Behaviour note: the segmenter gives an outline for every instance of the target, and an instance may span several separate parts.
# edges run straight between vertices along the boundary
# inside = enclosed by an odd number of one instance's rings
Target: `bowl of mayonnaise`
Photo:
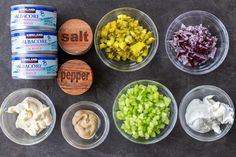
[[[56,112],[53,104],[49,97],[40,91],[30,88],[20,89],[15,91],[6,97],[1,106],[0,123],[1,128],[4,134],[12,141],[18,144],[23,145],[33,145],[41,142],[45,140],[52,132],[56,122]]]
[[[235,112],[234,105],[231,99],[227,93],[221,89],[217,87],[210,85],[202,85],[204,86],[199,86],[189,91],[183,98],[180,104],[179,109],[179,117],[181,125],[187,134],[193,138],[200,141],[209,142],[218,140],[224,137],[228,133],[232,126],[234,122],[234,116]]]

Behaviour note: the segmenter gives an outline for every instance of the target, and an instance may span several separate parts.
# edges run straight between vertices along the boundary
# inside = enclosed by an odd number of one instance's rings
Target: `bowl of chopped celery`
[[[148,64],[154,57],[157,51],[159,38],[157,29],[154,23],[150,17],[138,9],[124,7],[126,8],[121,8],[115,9],[103,16],[99,22],[96,28],[94,38],[94,42],[96,51],[99,57],[105,65],[115,70],[126,72],[136,71],[142,68]]]
[[[114,102],[113,107],[113,118],[116,126],[120,133],[127,139],[135,143],[142,144],[153,144],[162,140],[170,134],[174,127],[177,119],[178,108],[174,97],[167,87],[157,82],[149,80],[139,80],[131,83],[124,87],[119,93]]]

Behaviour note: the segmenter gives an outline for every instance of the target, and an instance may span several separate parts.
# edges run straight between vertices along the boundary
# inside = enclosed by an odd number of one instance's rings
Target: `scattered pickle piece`
[[[100,46],[99,44],[100,49],[104,49],[109,59],[113,59],[118,61],[123,60],[123,61],[130,60],[138,63],[142,62],[143,58],[147,56],[149,51],[150,46],[155,40],[152,33],[140,25],[138,20],[136,20],[127,15],[122,14],[117,16],[117,20],[107,23],[102,29],[100,33],[101,38],[100,41]]]

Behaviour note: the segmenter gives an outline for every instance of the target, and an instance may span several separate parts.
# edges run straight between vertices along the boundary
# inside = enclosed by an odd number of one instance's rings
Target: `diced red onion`
[[[172,40],[169,41],[171,45],[174,49],[176,53],[176,56],[180,62],[181,62],[185,65],[195,67],[201,65],[205,63],[210,59],[214,59],[217,50],[216,46],[217,40],[216,36],[212,36],[207,27],[202,26],[202,24],[194,26],[186,26],[182,24],[180,30],[174,33]]]

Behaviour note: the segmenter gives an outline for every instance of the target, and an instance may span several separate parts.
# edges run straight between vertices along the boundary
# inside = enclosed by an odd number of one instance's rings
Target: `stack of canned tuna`
[[[56,30],[57,16],[57,12],[56,8],[51,7],[47,6],[37,5],[25,5],[15,5],[11,7],[11,32],[12,54],[12,79],[46,79],[55,78],[57,74],[58,65],[58,61],[57,52],[58,51],[57,44],[57,34]]]

